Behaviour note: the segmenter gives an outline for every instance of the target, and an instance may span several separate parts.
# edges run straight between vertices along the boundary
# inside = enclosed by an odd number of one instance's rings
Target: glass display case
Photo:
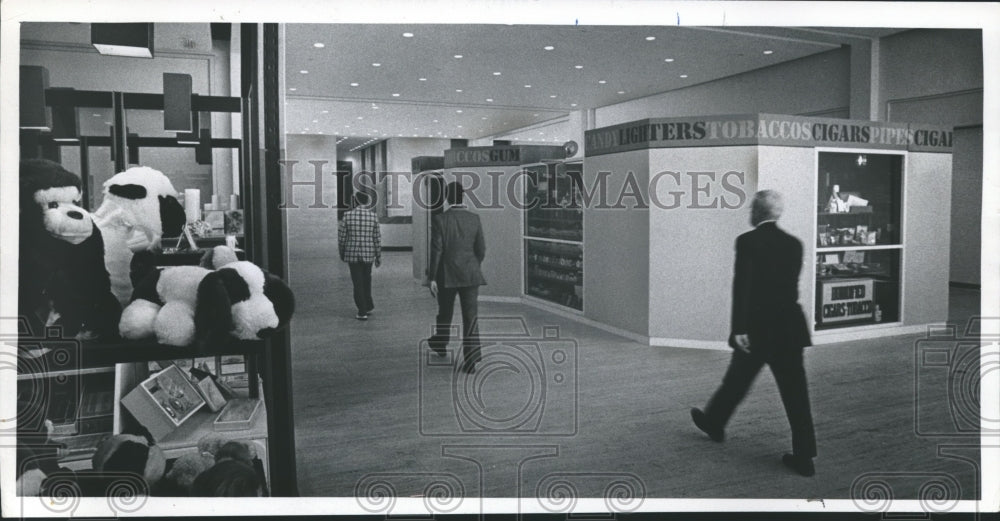
[[[902,244],[901,225],[903,158],[902,154],[855,152],[819,152],[818,161],[819,170],[816,230],[816,288],[815,329],[820,330],[901,321],[900,309]]]
[[[582,163],[553,163],[525,166],[524,201],[527,207],[524,212],[525,294],[580,311],[583,307],[583,212],[581,200]]]

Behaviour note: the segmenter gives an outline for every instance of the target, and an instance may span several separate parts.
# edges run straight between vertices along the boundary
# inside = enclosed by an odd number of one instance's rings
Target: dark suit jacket
[[[766,222],[739,236],[736,242],[736,256],[730,342],[732,346],[735,334],[749,334],[751,352],[767,357],[811,345],[811,340],[804,313],[798,303],[798,282],[803,260],[803,247],[799,240],[782,230],[773,222]]]
[[[484,259],[486,248],[479,216],[462,208],[454,207],[433,217],[432,228],[431,255],[428,272],[441,286],[450,288],[475,286],[487,284],[479,266]]]

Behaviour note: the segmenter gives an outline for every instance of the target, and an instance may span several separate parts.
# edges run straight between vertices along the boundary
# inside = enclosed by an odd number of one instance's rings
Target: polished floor
[[[930,345],[918,335],[808,347],[806,364],[819,447],[816,476],[808,479],[791,474],[780,463],[781,454],[790,449],[789,429],[773,378],[765,369],[729,424],[725,444],[713,443],[690,423],[688,408],[702,406],[721,378],[729,357],[728,352],[646,346],[538,309],[516,304],[482,302],[482,333],[504,339],[485,351],[489,364],[472,379],[456,378],[447,358],[431,357],[419,343],[430,331],[436,303],[411,276],[410,253],[387,253],[383,266],[374,272],[375,313],[365,322],[355,320],[347,265],[321,257],[293,259],[292,283],[301,304],[293,323],[294,410],[299,491],[304,496],[363,496],[382,486],[398,497],[425,497],[444,484],[465,497],[546,497],[567,490],[578,497],[604,497],[624,487],[639,498],[799,498],[848,499],[890,487],[893,498],[920,498],[936,486],[949,498],[976,498],[979,451],[962,421],[969,406],[960,385],[972,385],[940,365],[926,364],[922,353]],[[961,326],[979,311],[979,292],[954,289],[951,296],[951,321]],[[520,320],[528,326],[528,338],[519,337]]]

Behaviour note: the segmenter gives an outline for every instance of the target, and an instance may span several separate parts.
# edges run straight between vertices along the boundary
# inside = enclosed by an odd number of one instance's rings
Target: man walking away
[[[354,208],[343,215],[338,228],[338,247],[340,258],[349,265],[353,288],[353,295],[357,310],[356,319],[366,321],[374,309],[372,294],[372,265],[378,267],[381,263],[381,235],[376,215],[370,208],[370,199],[367,193],[360,192],[354,195]]]
[[[435,333],[428,341],[429,346],[439,355],[443,355],[449,339],[456,294],[460,300],[463,329],[463,361],[461,368],[464,372],[475,373],[475,365],[481,358],[477,324],[479,286],[486,284],[480,266],[485,257],[486,248],[479,216],[468,211],[463,203],[463,188],[459,183],[453,181],[446,187],[448,210],[433,217],[432,226],[431,257],[428,269],[431,294],[438,300],[438,310]]]
[[[691,410],[691,416],[697,427],[718,443],[723,441],[725,425],[764,364],[769,366],[775,378],[791,428],[793,452],[783,456],[782,463],[800,475],[811,476],[815,473],[813,459],[816,455],[816,444],[803,363],[803,348],[812,344],[804,313],[798,303],[798,282],[803,260],[803,247],[799,240],[779,228],[776,223],[784,208],[780,193],[770,190],[755,193],[751,209],[751,224],[756,228],[739,236],[737,240],[731,323],[730,346],[735,350],[721,385],[712,397],[704,411],[696,408]]]

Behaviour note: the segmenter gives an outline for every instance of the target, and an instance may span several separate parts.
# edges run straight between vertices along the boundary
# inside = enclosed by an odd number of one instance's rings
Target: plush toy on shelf
[[[20,165],[19,268],[19,315],[27,319],[32,331],[43,331],[43,326],[62,326],[64,336],[85,339],[118,337],[116,328],[122,307],[111,292],[109,276],[104,263],[104,243],[101,231],[95,224],[90,213],[78,205],[81,197],[81,179],[57,163],[41,159],[23,160]]]
[[[104,183],[104,193],[101,206],[94,214],[95,222],[103,233],[105,242],[105,264],[110,275],[112,290],[122,305],[128,304],[134,287],[130,277],[130,267],[134,252],[159,248],[163,235],[170,237],[179,236],[185,223],[185,213],[177,198],[177,192],[165,174],[150,167],[136,166],[117,174]]]
[[[136,284],[132,301],[123,312],[119,327],[122,336],[129,339],[141,339],[155,336],[161,344],[184,346],[197,342],[200,347],[226,342],[231,337],[246,340],[264,338],[287,325],[294,310],[294,296],[285,282],[247,261],[238,261],[235,252],[226,246],[218,246],[207,254],[202,263],[215,269],[198,266],[154,267]]]

